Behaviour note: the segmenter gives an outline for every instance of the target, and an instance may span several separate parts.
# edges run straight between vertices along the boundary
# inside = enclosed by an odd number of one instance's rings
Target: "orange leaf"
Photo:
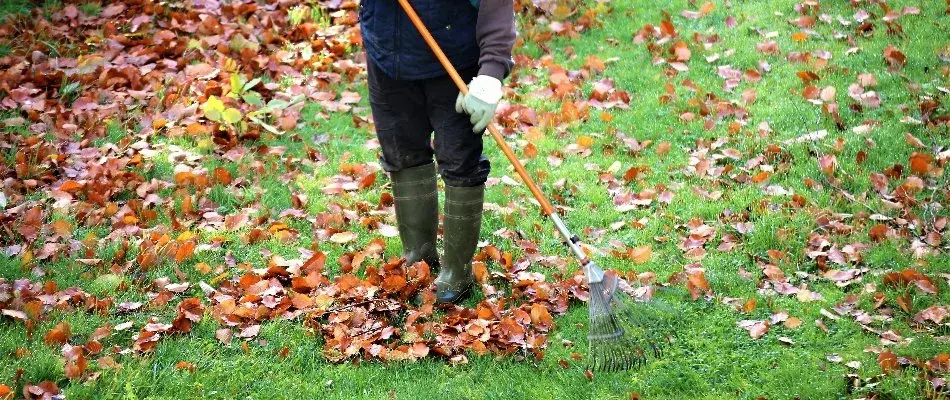
[[[405,287],[407,282],[405,278],[399,275],[393,275],[383,280],[382,285],[383,290],[387,292],[392,293],[397,292],[401,290]]]
[[[910,158],[910,166],[912,172],[918,175],[924,175],[928,173],[932,168],[933,158],[930,154],[914,152]]]
[[[805,33],[803,32],[797,32],[792,34],[792,40],[797,42],[806,41],[807,37]]]
[[[634,263],[638,264],[642,264],[648,262],[652,256],[652,249],[650,245],[636,247],[630,250],[629,254],[630,258]]]
[[[217,167],[214,171],[214,178],[217,183],[227,186],[231,184],[232,180],[232,176],[230,172],[226,169],[222,167]]]
[[[509,253],[506,252],[502,254],[501,260],[500,260],[502,264],[506,269],[510,269],[513,265],[513,256]]]
[[[363,177],[360,181],[358,187],[360,189],[365,189],[370,187],[375,183],[376,177],[376,173],[370,173]]]
[[[484,262],[477,261],[472,263],[473,272],[477,282],[483,283],[487,282],[488,275],[487,268]]]
[[[710,14],[715,8],[715,7],[714,3],[708,1],[702,5],[699,10],[699,13],[704,16]]]
[[[663,141],[665,142],[661,142],[657,145],[656,152],[660,157],[664,157],[665,156],[670,152],[671,148],[671,143],[667,141]]]
[[[577,144],[581,147],[586,149],[592,147],[594,140],[592,137],[584,135],[580,136],[579,136],[577,140]]]
[[[189,240],[180,245],[176,253],[175,257],[176,263],[180,264],[189,259],[193,256],[196,246],[194,241]]]
[[[688,275],[689,284],[690,283],[699,288],[707,291],[710,290],[710,286],[704,275],[704,271],[690,271]]]
[[[540,328],[544,328],[545,330],[551,326],[553,322],[553,318],[546,307],[539,303],[536,303],[532,305],[530,314],[531,318],[532,324]]]
[[[598,57],[594,55],[588,55],[585,60],[585,66],[589,69],[594,72],[602,72],[606,67],[604,62]]]
[[[174,174],[174,180],[177,185],[183,185],[189,182],[193,182],[196,178],[196,176],[194,173],[187,171],[182,171]]]
[[[756,298],[750,298],[743,306],[743,311],[747,312],[745,313],[750,313],[754,311],[756,306],[757,302]]]
[[[308,296],[304,294],[299,294],[299,293],[292,296],[291,301],[294,307],[298,309],[305,309],[311,307],[313,304],[313,300]]]
[[[238,284],[241,289],[246,289],[255,284],[261,281],[261,277],[258,275],[253,273],[249,273],[244,275],[239,279]]]
[[[524,156],[527,158],[533,158],[537,157],[538,153],[536,146],[532,143],[528,143],[525,147],[523,151]]]
[[[770,178],[771,174],[770,173],[766,171],[762,171],[754,176],[752,178],[753,183],[759,183],[764,181]]]
[[[64,191],[62,192],[72,193],[82,189],[83,185],[79,184],[76,180],[67,180],[61,185],[59,190]]]
[[[535,141],[541,140],[544,136],[543,131],[539,128],[535,126],[530,126],[526,131],[524,135],[526,140],[531,141]]]
[[[192,363],[184,361],[180,361],[176,363],[175,368],[178,369],[185,369],[191,372],[195,372],[196,367],[192,364]]]
[[[187,126],[186,131],[189,135],[198,135],[205,134],[209,132],[208,128],[202,124],[198,123],[192,123]]]
[[[496,261],[499,261],[501,258],[501,252],[495,247],[491,245],[484,247],[484,249],[485,253],[491,258]]]
[[[13,397],[13,393],[11,389],[7,385],[1,384],[0,385],[0,399],[9,399]]]

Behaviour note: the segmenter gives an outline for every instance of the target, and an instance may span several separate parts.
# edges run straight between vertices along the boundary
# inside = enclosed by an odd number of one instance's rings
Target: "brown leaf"
[[[67,343],[71,335],[70,325],[64,321],[58,324],[44,336],[44,342],[49,345],[54,345],[61,346]]]
[[[797,317],[790,317],[784,321],[783,324],[786,328],[793,329],[795,329],[802,325],[802,320]]]
[[[869,232],[869,236],[872,241],[878,242],[883,241],[886,237],[888,227],[884,224],[877,224],[871,228]]]
[[[23,215],[18,231],[28,242],[32,242],[36,240],[43,220],[43,212],[41,206],[35,206],[35,207],[28,209]]]
[[[896,70],[902,68],[906,63],[906,59],[905,55],[892,45],[888,45],[883,51],[883,55],[884,59],[887,64],[889,69]]]
[[[2,310],[2,315],[8,316],[15,319],[19,319],[25,321],[29,320],[30,319],[27,314],[22,311],[17,310],[3,309]]]
[[[920,149],[926,148],[926,147],[922,141],[914,136],[909,132],[905,132],[905,139],[908,145],[909,145],[916,148],[922,148]]]
[[[215,338],[225,345],[230,344],[232,335],[231,329],[227,328],[217,329],[215,333]]]
[[[818,161],[821,170],[824,174],[829,176],[833,175],[838,164],[835,155],[831,154],[820,156]]]
[[[67,346],[69,348],[64,353],[66,360],[64,370],[65,376],[70,379],[79,379],[83,377],[88,366],[88,362],[85,357],[82,347],[78,346]]]
[[[691,52],[688,47],[685,41],[682,40],[675,43],[671,48],[670,53],[674,55],[674,60],[684,62],[689,60],[691,56]]]
[[[36,385],[30,384],[26,384],[23,389],[24,398],[29,399],[50,399],[60,394],[60,390],[57,386],[55,382],[47,381],[43,381]]]
[[[922,324],[928,321],[930,321],[936,324],[941,324],[944,319],[950,316],[950,308],[943,306],[932,306],[921,311],[914,316],[914,321]]]
[[[656,148],[656,152],[659,157],[664,157],[670,152],[671,148],[671,143],[667,141],[663,141],[658,144]]]
[[[178,306],[179,313],[192,322],[199,322],[204,312],[204,308],[201,302],[198,298],[190,298],[182,301]]]
[[[888,348],[879,354],[878,359],[878,363],[883,373],[888,374],[899,369],[899,364],[897,356],[892,352]]]
[[[546,331],[550,329],[553,323],[553,318],[546,307],[545,307],[539,303],[536,303],[531,306],[531,312],[530,312],[532,324],[537,327],[542,331]]]
[[[701,291],[711,295],[711,289],[709,283],[705,278],[704,271],[700,268],[687,268],[686,275],[687,273],[687,288],[691,295],[693,300],[698,299]]]

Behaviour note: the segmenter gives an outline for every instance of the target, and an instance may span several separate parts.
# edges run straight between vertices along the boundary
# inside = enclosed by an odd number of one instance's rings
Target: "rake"
[[[576,235],[572,234],[508,145],[494,124],[489,124],[488,129],[492,137],[540,205],[543,213],[550,218],[572,252],[576,255],[588,281],[590,293],[588,334],[590,365],[592,370],[607,371],[623,370],[643,365],[649,357],[660,357],[663,344],[668,341],[673,331],[671,324],[675,316],[671,307],[657,301],[636,301],[625,292],[631,289],[630,285],[615,273],[603,271],[590,259],[581,247],[581,241]],[[408,0],[397,0],[407,15],[462,93],[467,94],[467,86],[410,4]]]

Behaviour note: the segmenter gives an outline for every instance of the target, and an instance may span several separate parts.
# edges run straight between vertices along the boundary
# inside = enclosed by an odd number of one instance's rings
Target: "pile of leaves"
[[[289,263],[289,267],[273,264],[265,271],[251,272],[229,281],[209,293],[213,316],[224,327],[216,333],[219,340],[229,344],[233,327],[241,338],[255,337],[259,332],[261,322],[277,318],[292,319],[303,316],[307,324],[323,337],[325,358],[334,362],[356,359],[402,360],[422,358],[433,352],[456,363],[465,361],[465,354],[470,350],[478,354],[516,354],[521,358],[531,354],[540,361],[547,343],[545,334],[553,328],[553,315],[565,313],[571,300],[586,299],[586,287],[581,275],[576,274],[555,284],[547,282],[544,275],[511,268],[488,275],[483,263],[478,276],[485,299],[475,307],[448,306],[441,310],[436,307],[432,272],[425,262],[407,264],[400,258],[378,265],[368,264],[359,271],[344,273],[330,280],[324,273],[326,258],[322,252],[316,252],[303,264]],[[509,296],[496,289],[493,284],[503,284],[512,288]],[[498,254],[497,265],[511,259],[511,254]],[[491,260],[491,247],[476,258]]]

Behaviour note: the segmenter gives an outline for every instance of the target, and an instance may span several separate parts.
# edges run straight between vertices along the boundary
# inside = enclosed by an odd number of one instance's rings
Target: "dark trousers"
[[[377,135],[382,151],[381,163],[385,171],[392,172],[432,163],[434,155],[440,173],[447,186],[470,187],[484,184],[490,172],[490,163],[482,154],[483,149],[482,134],[472,132],[473,127],[467,114],[455,112],[455,104],[459,91],[449,76],[444,76],[421,80],[394,80],[368,60],[367,64],[370,101]],[[466,83],[477,74],[477,68],[458,71]],[[434,132],[434,149],[432,142]]]

